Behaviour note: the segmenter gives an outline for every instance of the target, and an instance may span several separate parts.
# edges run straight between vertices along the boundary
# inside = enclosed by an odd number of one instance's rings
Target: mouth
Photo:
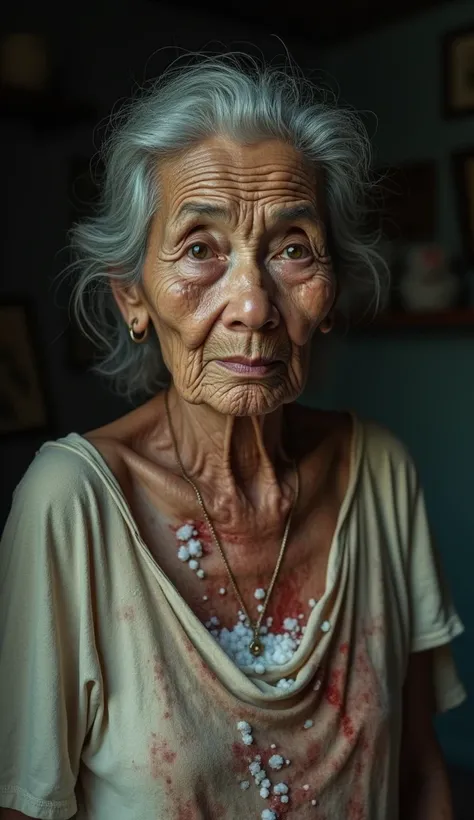
[[[282,361],[277,359],[257,358],[252,359],[240,356],[236,356],[220,360],[216,360],[216,363],[237,374],[255,376],[263,376],[269,374],[278,367],[282,365]]]

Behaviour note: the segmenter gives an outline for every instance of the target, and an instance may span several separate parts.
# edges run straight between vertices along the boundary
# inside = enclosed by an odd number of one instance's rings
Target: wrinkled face
[[[141,294],[161,344],[164,360],[182,397],[192,403],[205,403],[223,414],[244,415],[265,414],[296,398],[304,388],[312,334],[331,309],[335,295],[334,277],[326,246],[322,203],[315,172],[293,148],[275,139],[245,146],[216,136],[168,162],[160,173],[161,206],[150,231]]]

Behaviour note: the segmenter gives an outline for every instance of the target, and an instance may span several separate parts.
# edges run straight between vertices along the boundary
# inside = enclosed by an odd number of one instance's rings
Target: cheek
[[[315,278],[296,286],[290,290],[287,296],[287,306],[286,323],[290,338],[297,346],[303,346],[309,342],[314,332],[330,310],[334,302],[336,289],[334,279],[325,277],[324,280]]]
[[[213,288],[203,284],[179,279],[174,276],[164,276],[160,277],[152,294],[151,303],[159,337],[166,337],[166,333],[171,331],[174,337],[178,337],[186,347],[193,349],[202,344],[209,332],[215,317],[217,299],[213,293]]]

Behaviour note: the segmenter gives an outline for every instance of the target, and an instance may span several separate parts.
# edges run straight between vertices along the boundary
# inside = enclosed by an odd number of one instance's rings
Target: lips
[[[217,360],[217,364],[235,373],[250,376],[264,376],[268,374],[277,367],[282,364],[281,360],[260,357],[256,358],[250,358],[239,356],[235,356],[220,360]]]

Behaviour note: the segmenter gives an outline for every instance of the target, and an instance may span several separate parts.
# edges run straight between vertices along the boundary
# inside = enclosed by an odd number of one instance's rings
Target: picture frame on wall
[[[460,226],[462,242],[465,259],[470,263],[474,263],[474,147],[470,149],[455,153],[452,157]]]
[[[444,114],[447,118],[474,115],[474,23],[467,28],[449,33],[445,36],[443,43],[443,102]]]
[[[50,415],[38,353],[38,345],[33,320],[32,308],[28,303],[19,301],[10,301],[0,303],[0,432],[2,436],[40,431],[46,431],[50,426]]]
[[[69,173],[70,226],[72,226],[78,221],[89,216],[93,213],[99,197],[99,185],[103,169],[101,164],[94,164],[90,156],[75,155],[71,159]],[[68,353],[69,363],[72,368],[79,371],[86,371],[93,366],[96,353],[96,347],[77,322],[72,311],[70,310],[68,332]]]

